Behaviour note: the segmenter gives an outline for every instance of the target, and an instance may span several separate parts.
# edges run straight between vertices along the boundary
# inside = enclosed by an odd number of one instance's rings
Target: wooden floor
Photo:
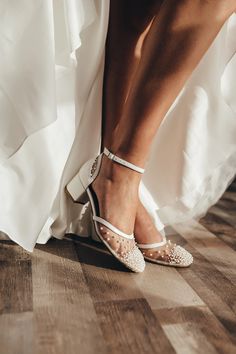
[[[0,354],[52,354],[127,353],[131,354],[158,353],[166,354],[173,353],[187,354],[236,353],[236,184],[233,184],[220,200],[199,223],[193,222],[176,227],[176,233],[172,238],[188,249],[194,256],[194,263],[189,269],[177,269],[147,264],[144,274],[133,274],[127,271],[102,249],[71,235],[65,240],[61,241],[53,239],[44,246],[38,246],[32,256],[14,243],[2,237],[0,243]]]

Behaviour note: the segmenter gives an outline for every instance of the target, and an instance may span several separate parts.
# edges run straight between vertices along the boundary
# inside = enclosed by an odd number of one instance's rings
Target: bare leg
[[[165,0],[157,17],[153,22],[146,39],[145,45],[137,72],[131,88],[124,112],[114,133],[112,148],[114,152],[140,165],[144,165],[154,136],[164,116],[192,72],[214,39],[229,15],[233,13],[235,6],[235,0],[226,1],[218,0],[198,0],[194,1],[186,0],[179,1]]]
[[[158,17],[153,21],[145,42],[140,62],[133,81],[130,87],[128,98],[116,128],[111,134],[112,139],[111,148],[113,152],[127,160],[138,165],[144,166],[149,152],[151,143],[158,128],[167,111],[188,78],[212,42],[225,21],[235,9],[235,1],[225,1],[217,0],[199,1],[181,0],[177,2],[173,0],[165,0],[160,10]],[[101,214],[120,228],[127,232],[132,232],[138,205],[138,187],[140,180],[139,175],[111,162],[104,158],[102,165],[101,173],[94,183],[94,188],[98,196]],[[123,213],[117,212],[123,209]]]
[[[104,78],[103,113],[103,123],[102,146],[110,147],[112,140],[112,133],[119,122],[122,115],[125,102],[132,79],[137,69],[141,53],[141,49],[145,35],[150,26],[151,22],[158,12],[163,0],[128,0],[112,0],[110,7],[109,30],[106,45],[106,58]]]
[[[106,61],[104,77],[103,127],[102,146],[111,149],[112,139],[113,134],[123,112],[128,92],[138,66],[141,55],[143,43],[152,22],[157,15],[162,4],[163,0],[151,0],[147,1],[139,0],[131,0],[127,2],[126,0],[112,0],[111,3],[109,27],[106,50]],[[156,228],[150,216],[139,200],[136,214],[134,231],[136,239],[138,243],[150,243],[162,241],[162,236]]]

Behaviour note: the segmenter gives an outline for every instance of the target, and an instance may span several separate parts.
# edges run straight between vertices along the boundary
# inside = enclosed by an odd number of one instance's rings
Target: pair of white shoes
[[[75,202],[84,204],[90,201],[91,205],[93,222],[96,236],[93,238],[101,241],[113,255],[116,258],[129,269],[135,272],[143,272],[145,268],[145,259],[156,263],[166,265],[178,267],[187,267],[193,262],[193,258],[191,254],[179,245],[172,244],[170,241],[166,241],[165,236],[161,242],[152,244],[136,244],[134,234],[129,235],[123,232],[107,221],[100,217],[99,212],[99,203],[96,195],[91,186],[98,175],[100,170],[103,155],[115,162],[128,168],[140,173],[145,173],[143,169],[113,154],[105,147],[104,151],[94,159],[89,160],[82,166],[80,170],[71,181],[67,184],[66,188],[72,198]]]

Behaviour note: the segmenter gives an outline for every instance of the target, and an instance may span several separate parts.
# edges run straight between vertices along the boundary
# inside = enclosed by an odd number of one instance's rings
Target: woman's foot
[[[94,229],[96,235],[113,255],[117,259],[128,268],[135,272],[143,272],[145,265],[144,258],[141,252],[135,243],[133,231],[138,199],[138,192],[140,180],[139,174],[143,173],[143,169],[111,153],[108,149],[104,148],[104,151],[94,159],[89,160],[81,167],[79,171],[66,186],[67,191],[75,202],[84,204],[89,200],[91,204]]]
[[[92,188],[97,197],[99,206],[99,215],[113,225],[127,234],[132,234],[134,230],[134,226],[138,203],[138,191],[140,180],[140,174],[108,159],[107,157],[103,155],[99,174],[92,184]],[[136,247],[134,238],[130,239],[125,238],[112,231],[104,225],[99,224],[99,231],[103,238],[115,252],[122,256],[126,255]]]
[[[140,244],[148,244],[155,243],[163,241],[163,237],[156,227],[151,217],[142,203],[139,198],[136,215],[135,222],[134,231],[136,242]]]
[[[162,245],[155,247],[153,247],[153,244],[158,243],[163,243],[164,238],[155,226],[150,215],[139,200],[137,211],[134,230],[135,238],[143,255],[145,259],[161,264],[174,266],[179,267],[187,267],[193,262],[193,258],[191,254],[182,247],[178,245],[174,244],[169,241]],[[148,247],[149,244],[152,245],[151,247]]]

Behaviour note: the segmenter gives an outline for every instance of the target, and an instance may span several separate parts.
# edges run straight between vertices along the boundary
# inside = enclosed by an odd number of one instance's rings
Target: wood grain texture
[[[0,354],[32,354],[33,352],[35,337],[36,333],[34,331],[33,322],[34,322],[33,318],[34,316],[33,312],[24,312],[22,313],[18,313],[2,314],[0,317]]]
[[[80,352],[83,353],[106,353],[106,346],[99,326],[94,308],[85,279],[72,242],[53,240],[47,246],[46,253],[43,247],[38,247],[35,251],[32,263],[33,285],[34,292],[33,299],[34,312],[36,320],[36,331],[37,335],[36,342],[37,353],[52,353],[59,354]]]
[[[236,228],[231,225],[231,223],[228,223],[226,219],[225,221],[224,215],[219,216],[221,215],[214,214],[214,212],[209,212],[204,218],[201,222],[202,225],[212,233],[217,236],[217,237],[223,241],[235,251],[236,251]]]
[[[195,331],[197,331],[196,338],[199,338],[199,332],[203,333],[205,337],[204,342],[205,344],[205,339],[207,339],[208,343],[211,343],[211,347],[214,347],[218,352],[223,353],[235,353],[235,346],[228,332],[225,328],[223,324],[219,321],[211,310],[205,305],[203,306],[194,306],[174,308],[155,310],[155,313],[164,330],[166,331],[166,328],[172,328],[170,326],[174,325],[174,326],[178,325],[177,329],[186,324],[191,324],[191,331],[193,336],[195,335]],[[197,342],[197,346],[201,346],[201,351],[199,348],[199,353],[205,352],[208,353],[207,351],[203,350],[201,341],[200,339],[195,342]],[[172,339],[169,337],[173,345],[173,331],[172,331],[171,335]],[[191,353],[189,346],[187,344],[188,351]],[[179,340],[178,338],[175,340]]]
[[[195,354],[204,352],[210,354],[216,354],[217,352],[216,350],[207,339],[204,334],[204,333],[200,331],[196,323],[189,323],[187,322],[183,324],[164,325],[164,331],[168,338],[172,344],[176,349],[176,354],[186,354],[191,353]]]
[[[170,354],[176,352],[165,335],[161,327],[151,309],[145,299],[134,299],[130,300],[106,302],[97,303],[95,306],[103,333],[109,348],[109,352],[114,354],[125,353],[129,353],[133,354],[140,353],[163,353]]]
[[[157,266],[151,263],[147,263],[147,268],[144,274],[140,277],[136,277],[135,280],[138,287],[142,292],[144,298],[146,298],[152,309],[175,307],[189,306],[196,305],[194,306],[204,305],[202,300],[193,289],[178,272],[175,268],[161,266]]]
[[[202,354],[232,354],[236,353],[236,227],[236,187],[234,183],[217,204],[210,209],[206,216],[198,222],[194,221],[175,226],[175,232],[170,238],[187,249],[194,255],[194,263],[190,268],[180,269],[170,268],[149,263],[144,273],[140,274],[131,273],[121,265],[101,246],[77,235],[69,235],[62,241],[52,239],[45,245],[37,246],[32,255],[15,244],[4,234],[0,234],[0,354],[98,354],[133,354],[157,353]]]
[[[90,294],[94,302],[100,302],[141,298],[142,294],[136,284],[134,280],[137,277],[142,277],[143,274],[134,274],[129,271],[122,265],[111,255],[107,252],[104,252],[103,247],[99,247],[99,245],[92,243],[83,244],[80,242],[76,242],[76,249],[86,281],[90,290]]]
[[[175,226],[176,231],[179,233],[187,240],[188,244],[194,248],[211,263],[235,285],[236,285],[236,259],[234,250],[213,234],[196,221],[190,221],[183,224]]]
[[[16,245],[0,243],[0,287],[1,291],[0,302],[0,314],[7,313],[14,313],[32,311],[32,282],[31,261],[30,256],[27,252],[23,251],[21,247]]]

